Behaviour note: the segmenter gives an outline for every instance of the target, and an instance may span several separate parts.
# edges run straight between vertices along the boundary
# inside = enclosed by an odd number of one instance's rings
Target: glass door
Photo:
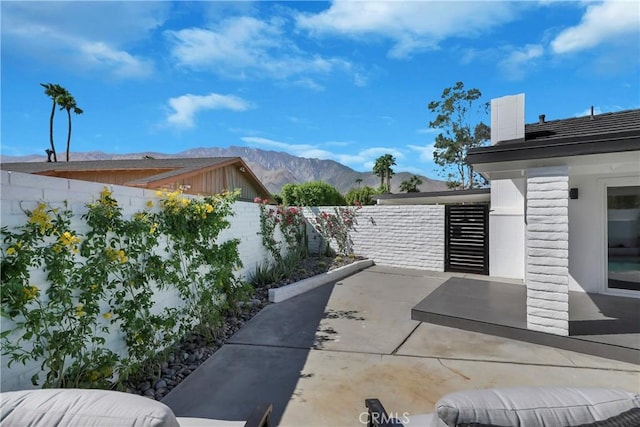
[[[608,288],[640,291],[640,186],[622,186],[620,187],[607,187],[607,220],[608,252],[607,266],[608,270]]]

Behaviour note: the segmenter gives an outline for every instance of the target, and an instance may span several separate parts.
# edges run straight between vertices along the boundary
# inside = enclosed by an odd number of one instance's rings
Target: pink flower
[[[268,199],[263,199],[262,202],[262,204],[266,205],[267,203],[268,205]]]
[[[290,206],[289,211],[292,215],[296,215],[297,213],[297,211],[295,207],[291,207]]]
[[[253,200],[254,203],[261,203],[262,201],[263,200],[259,197],[255,197]]]

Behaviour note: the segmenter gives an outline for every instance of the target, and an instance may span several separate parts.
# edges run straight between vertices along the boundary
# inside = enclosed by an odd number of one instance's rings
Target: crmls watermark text
[[[409,424],[409,412],[397,413],[376,413],[362,412],[359,416],[359,420],[361,424],[369,425],[370,420],[372,425],[392,423],[394,422],[404,424]],[[371,415],[371,421],[369,418]]]

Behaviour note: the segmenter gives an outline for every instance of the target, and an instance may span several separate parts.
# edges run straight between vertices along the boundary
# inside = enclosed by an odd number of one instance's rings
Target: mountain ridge
[[[226,148],[218,147],[199,147],[172,154],[148,151],[136,153],[114,154],[101,151],[79,152],[71,152],[71,161],[133,159],[149,156],[159,158],[220,157],[241,157],[270,192],[278,194],[285,183],[303,183],[313,181],[323,181],[332,185],[343,194],[358,185],[363,186],[367,185],[375,188],[379,187],[380,179],[371,172],[359,172],[333,160],[325,160],[299,157],[283,152],[265,150],[247,147],[231,146]],[[422,191],[439,191],[448,189],[445,182],[418,175],[424,183],[417,187]],[[15,162],[29,162],[46,161],[46,156],[35,155],[21,156],[10,156],[0,155],[0,162],[10,163]],[[392,193],[398,193],[400,184],[404,180],[408,179],[415,174],[406,172],[397,172],[392,179]],[[361,179],[361,184],[356,182]]]

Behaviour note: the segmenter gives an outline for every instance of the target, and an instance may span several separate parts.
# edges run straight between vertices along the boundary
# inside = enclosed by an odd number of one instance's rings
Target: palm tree
[[[65,93],[58,98],[57,103],[60,107],[60,110],[66,110],[68,115],[68,131],[66,149],[66,161],[68,162],[70,159],[70,142],[72,130],[71,111],[72,109],[74,113],[79,115],[83,113],[82,109],[78,107],[74,98],[69,92],[65,91]]]
[[[385,176],[386,174],[386,179],[387,183],[386,188],[388,193],[392,192],[390,190],[391,177],[395,174],[391,166],[395,166],[396,165],[394,156],[390,154],[385,154],[383,157],[386,171]]]
[[[390,154],[386,154],[379,157],[376,161],[373,168],[373,173],[381,178],[381,182],[380,186],[383,191],[390,192],[390,187],[391,177],[395,174],[391,167],[392,166],[396,165],[394,156]],[[386,188],[385,185],[385,177],[386,179]]]
[[[357,183],[358,188],[359,188],[363,181],[363,179],[361,178],[357,178],[355,181],[356,185]]]
[[[373,169],[373,173],[377,176],[379,176],[381,180],[380,184],[380,188],[384,190],[384,180],[386,172],[386,170],[383,159],[383,155],[377,159],[376,160]]]
[[[54,143],[53,132],[53,123],[55,112],[55,108],[59,98],[64,95],[68,94],[68,91],[60,85],[51,83],[43,84],[41,83],[40,85],[45,88],[45,95],[49,96],[52,100],[52,108],[50,118],[50,137],[51,153],[53,154],[54,162],[57,162],[57,156]]]

